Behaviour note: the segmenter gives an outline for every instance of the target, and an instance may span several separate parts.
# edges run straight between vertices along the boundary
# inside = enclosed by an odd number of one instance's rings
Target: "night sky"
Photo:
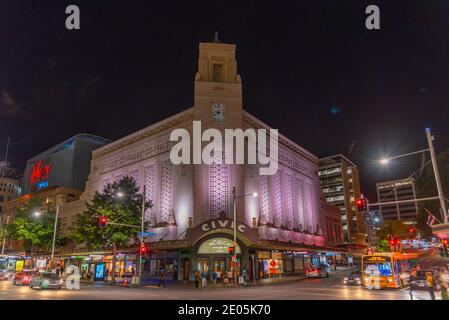
[[[373,198],[376,181],[408,177],[420,164],[419,156],[399,160],[385,170],[375,161],[383,156],[415,151],[426,147],[425,127],[431,127],[434,132],[437,150],[441,151],[449,147],[449,0],[391,1],[325,0],[303,1],[110,1],[0,0],[0,154],[2,158],[7,137],[11,137],[10,161],[16,168],[23,168],[27,159],[78,133],[85,132],[115,140],[192,106],[194,77],[197,68],[198,42],[211,42],[216,29],[222,42],[237,44],[238,71],[242,78],[244,91],[244,108],[249,112],[320,157],[338,153],[344,153],[360,167],[363,191]],[[365,27],[365,7],[371,4],[379,5],[381,12],[381,30],[368,31]],[[65,6],[77,4],[81,11],[81,31],[65,29]]]

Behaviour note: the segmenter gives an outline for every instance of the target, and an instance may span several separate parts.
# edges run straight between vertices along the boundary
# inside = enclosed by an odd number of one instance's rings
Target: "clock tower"
[[[237,63],[235,57],[236,45],[221,43],[216,32],[214,41],[210,43],[200,43],[199,50],[198,71],[195,76],[194,103],[194,120],[201,121],[202,132],[210,127],[221,131],[224,139],[224,129],[230,129],[243,128],[243,108],[241,79],[237,72]],[[194,165],[194,225],[210,219],[215,219],[224,214],[231,219],[233,215],[232,190],[235,186],[236,195],[243,194],[244,165],[224,164],[202,164]],[[237,201],[237,214],[239,222],[244,222],[244,201]]]
[[[201,120],[203,130],[212,127],[221,130],[228,128],[242,128],[243,123],[242,100],[242,87],[240,75],[237,74],[237,63],[235,59],[235,55],[236,45],[220,43],[216,33],[214,42],[208,43],[200,43],[199,48],[198,72],[196,73],[195,80],[194,105],[195,120]]]

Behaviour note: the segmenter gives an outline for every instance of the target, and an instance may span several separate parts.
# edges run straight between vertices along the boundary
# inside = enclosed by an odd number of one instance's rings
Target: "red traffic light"
[[[234,253],[234,247],[228,247],[228,251],[229,255],[233,255]]]
[[[413,233],[414,232],[414,228],[412,227],[411,227],[407,230],[409,230],[409,233]]]
[[[147,251],[147,247],[146,243],[141,243],[140,248],[140,252],[142,255],[146,255]]]
[[[443,239],[442,242],[446,247],[448,244],[449,243],[447,239]]]
[[[396,244],[400,244],[401,242],[398,238],[396,241]]]
[[[101,216],[99,220],[99,223],[100,227],[105,227],[107,225],[108,221],[108,217],[104,216]]]
[[[366,198],[358,198],[356,201],[357,208],[358,212],[364,212],[368,210],[368,202]]]

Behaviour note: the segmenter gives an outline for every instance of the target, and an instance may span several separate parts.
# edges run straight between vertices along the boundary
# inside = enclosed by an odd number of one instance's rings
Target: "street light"
[[[141,214],[141,224],[140,241],[140,245],[142,245],[144,240],[143,238],[144,228],[144,219],[145,209],[146,187],[144,184],[143,189],[142,203]],[[142,250],[139,249],[139,285],[143,284],[142,283]],[[123,192],[119,191],[115,194],[118,198],[122,198],[126,196]],[[115,263],[114,261],[113,269],[113,273],[115,276]],[[115,250],[115,245],[114,248]]]
[[[55,248],[56,234],[57,230],[57,226],[59,214],[59,205],[56,205],[56,209],[54,225],[53,235],[52,244],[51,259],[51,263],[53,266]],[[37,210],[33,212],[33,214],[35,217],[39,217],[43,214],[38,210]],[[51,214],[46,214],[49,215]],[[51,216],[53,216],[52,214]]]
[[[409,153],[382,159],[379,162],[383,165],[388,164],[391,160],[407,156],[425,152],[429,152],[430,153],[437,189],[440,202],[441,209],[443,213],[444,223],[447,224],[448,222],[448,213],[446,209],[446,205],[441,183],[440,176],[439,172],[433,143],[434,137],[431,133],[430,127],[425,129],[429,148]]]
[[[233,224],[234,228],[233,232],[234,238],[233,244],[234,260],[234,282],[236,286],[237,284],[236,260],[237,234],[237,229],[236,208],[236,200],[237,198],[241,198],[249,196],[258,197],[258,193],[257,192],[253,192],[253,193],[236,196],[236,191],[234,186],[232,191],[233,197],[233,218],[234,222]]]

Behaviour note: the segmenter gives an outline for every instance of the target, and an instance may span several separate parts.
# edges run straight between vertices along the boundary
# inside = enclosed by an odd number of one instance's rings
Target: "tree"
[[[439,220],[443,223],[443,218],[440,209],[440,204],[439,200],[431,200],[433,201],[419,202],[418,205],[418,227],[421,231],[421,236],[424,238],[430,238],[432,235],[432,229],[426,224],[428,215],[424,209],[428,210]],[[431,197],[438,195],[437,191],[434,173],[432,165],[428,165],[421,176],[416,179],[416,194],[418,198]],[[444,194],[446,198],[448,198],[449,186],[449,149],[437,155],[437,161]]]
[[[381,239],[383,240],[379,240],[377,244],[377,251],[382,252],[390,252],[391,250],[390,244],[387,240]]]
[[[111,184],[107,184],[102,193],[96,192],[89,203],[87,204],[87,208],[84,212],[77,215],[75,223],[75,227],[72,233],[72,237],[78,245],[82,246],[89,249],[100,249],[104,247],[113,245],[120,246],[127,246],[136,236],[139,229],[128,226],[109,224],[102,228],[99,225],[99,220],[101,216],[107,217],[108,221],[123,224],[140,226],[141,222],[142,194],[138,194],[139,188],[133,178],[126,176],[124,178]],[[151,207],[151,202],[145,201],[145,208]],[[123,194],[123,197],[118,197],[119,193]]]
[[[390,237],[401,239],[405,239],[409,237],[408,226],[403,223],[403,221],[399,220],[387,220],[382,223],[382,224],[380,228],[376,233],[380,240],[385,240],[389,241]]]
[[[25,250],[30,253],[32,257],[37,250],[45,250],[47,251],[51,249],[53,238],[55,213],[54,209],[43,205],[43,203],[38,199],[32,198],[22,205],[15,208],[14,214],[14,218],[7,228],[8,238],[19,241],[23,241]],[[37,218],[33,213],[37,211],[41,212]]]

